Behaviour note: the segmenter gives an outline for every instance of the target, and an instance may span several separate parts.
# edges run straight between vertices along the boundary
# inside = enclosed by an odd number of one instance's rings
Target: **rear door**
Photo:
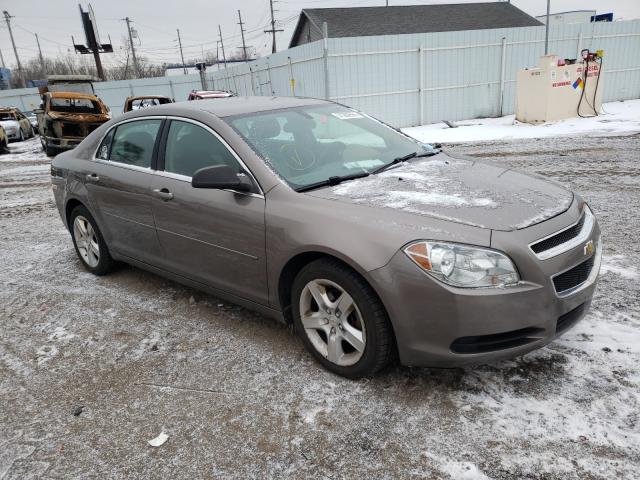
[[[110,248],[119,253],[149,264],[157,264],[162,254],[154,225],[151,202],[151,185],[160,130],[164,122],[163,118],[143,118],[121,123],[111,129],[100,144],[94,161],[88,163],[87,170],[84,174],[84,179],[91,203]]]
[[[163,267],[184,276],[259,303],[267,303],[266,265],[265,256],[265,225],[264,221],[265,199],[251,174],[238,157],[218,135],[207,126],[185,119],[172,119],[166,131],[159,169],[164,169],[155,176],[151,186],[154,196],[152,203],[156,227],[162,248],[165,253]],[[191,176],[200,168],[222,164],[229,165],[241,175],[247,175],[254,182],[254,191],[250,193],[211,189],[196,189],[191,186]]]

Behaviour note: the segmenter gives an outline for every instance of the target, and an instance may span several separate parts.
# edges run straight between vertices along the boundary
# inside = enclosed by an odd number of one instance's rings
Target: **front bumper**
[[[61,150],[67,150],[75,148],[85,138],[66,138],[48,137],[48,135],[45,139],[46,145],[51,148],[52,147]]]
[[[467,289],[451,287],[434,279],[422,271],[402,252],[398,252],[385,267],[369,272],[370,280],[384,303],[392,322],[397,341],[401,364],[411,366],[452,367],[489,362],[521,355],[549,343],[577,323],[587,312],[596,286],[602,251],[599,228],[596,222],[590,236],[596,246],[593,258],[592,275],[572,294],[564,296],[557,295],[552,278],[557,273],[579,264],[587,258],[581,246],[542,262],[525,246],[529,244],[526,237],[541,238],[542,227],[513,232],[493,232],[492,247],[510,255],[519,269],[522,281],[517,286],[492,289]],[[561,225],[571,223],[573,217],[579,217],[578,207],[574,207],[551,223]]]
[[[10,131],[12,132],[4,130],[6,131],[7,138],[9,141],[14,140],[19,140],[20,136],[20,130]]]

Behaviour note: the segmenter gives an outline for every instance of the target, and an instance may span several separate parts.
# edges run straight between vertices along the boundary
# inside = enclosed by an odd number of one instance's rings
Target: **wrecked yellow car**
[[[53,156],[63,150],[72,149],[77,145],[90,133],[111,118],[108,107],[95,95],[73,92],[47,92],[42,95],[42,108],[36,111],[40,136],[43,149],[48,156]]]

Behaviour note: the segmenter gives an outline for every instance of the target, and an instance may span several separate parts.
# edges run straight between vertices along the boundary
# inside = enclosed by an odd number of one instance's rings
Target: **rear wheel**
[[[78,256],[87,270],[96,275],[104,275],[110,272],[113,268],[115,264],[109,253],[107,246],[97,225],[94,219],[89,212],[84,206],[79,205],[73,209],[70,217],[71,231],[73,241],[76,252]]]
[[[292,290],[292,305],[296,328],[309,352],[328,370],[349,378],[359,378],[372,375],[384,367],[392,360],[395,350],[393,333],[384,307],[371,287],[356,273],[338,261],[327,259],[322,259],[313,262],[303,268],[295,279]]]

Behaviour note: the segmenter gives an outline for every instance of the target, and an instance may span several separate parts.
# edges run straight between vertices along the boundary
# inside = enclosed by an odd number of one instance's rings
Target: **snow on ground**
[[[51,200],[48,171],[29,168],[49,163],[34,141],[11,145],[12,153],[0,157],[0,479],[35,478],[340,478],[519,479],[636,479],[640,470],[640,323],[640,248],[635,240],[640,230],[640,136],[606,138],[529,140],[453,146],[452,151],[551,178],[580,192],[590,203],[602,227],[605,252],[599,285],[588,317],[555,342],[524,357],[482,366],[448,370],[393,367],[373,378],[354,382],[332,375],[319,367],[287,329],[261,316],[148,273],[127,266],[106,277],[94,277],[83,270]],[[147,445],[161,431],[169,438],[160,448]],[[566,142],[583,152],[578,156],[564,156]]]
[[[454,122],[459,128],[451,128],[442,122],[433,124],[402,129],[404,132],[425,143],[454,143],[499,140],[545,138],[554,137],[594,135],[602,136],[626,135],[640,132],[640,100],[628,100],[630,101],[606,103],[603,107],[603,114],[596,117],[586,118],[577,117],[555,122],[550,122],[538,125],[534,125],[517,122],[514,115],[497,118],[478,119]]]

